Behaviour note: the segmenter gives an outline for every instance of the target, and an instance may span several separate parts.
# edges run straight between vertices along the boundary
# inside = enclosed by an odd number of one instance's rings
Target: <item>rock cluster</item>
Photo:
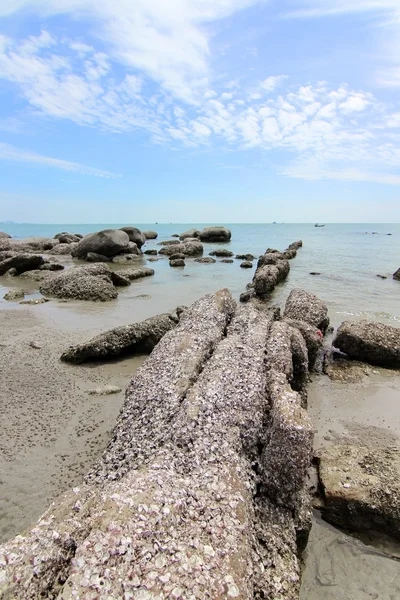
[[[323,333],[325,333],[329,325],[329,321],[327,305],[316,296],[302,289],[295,289],[291,291],[285,306],[284,317],[298,321],[303,321],[315,327]]]
[[[334,347],[346,354],[348,358],[361,361],[380,366],[390,368],[400,368],[400,328],[394,327],[376,322],[369,322],[364,320],[351,322],[349,321],[343,322],[337,331],[336,337],[333,342]]]
[[[175,240],[172,242],[177,242],[161,247],[163,248],[157,253],[161,255],[171,256],[177,253],[181,253],[189,257],[201,256],[204,250],[203,245],[197,240],[188,239],[181,243]]]
[[[231,238],[231,231],[225,227],[219,226],[212,227],[207,227],[202,230],[192,229],[184,232],[179,236],[180,240],[184,240],[190,238],[199,238],[203,242],[229,242]]]

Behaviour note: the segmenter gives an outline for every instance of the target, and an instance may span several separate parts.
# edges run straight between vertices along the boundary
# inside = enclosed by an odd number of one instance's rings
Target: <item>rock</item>
[[[209,256],[207,257],[205,257],[197,258],[193,261],[196,262],[204,264],[212,264],[216,263],[216,260],[213,258]]]
[[[235,256],[235,258],[240,260],[247,261],[251,261],[255,259],[256,257],[251,254],[239,254]]]
[[[139,249],[136,243],[130,241],[128,244],[128,247],[121,251],[122,256],[123,255],[140,255],[141,257],[142,253],[140,249]]]
[[[158,242],[157,246],[164,246],[162,247],[169,246],[178,245],[180,244],[179,240],[166,240],[164,241]]]
[[[15,288],[10,290],[4,295],[4,299],[9,301],[20,300],[20,299],[25,297],[25,291],[19,288]]]
[[[270,264],[257,268],[253,280],[255,293],[259,298],[266,299],[272,292],[278,283],[284,280],[288,275],[290,268],[289,262],[283,259],[278,261],[276,265]]]
[[[202,230],[199,235],[200,241],[205,242],[229,242],[231,239],[231,231],[224,227],[220,226],[215,226],[213,227],[207,227]]]
[[[86,261],[92,263],[105,263],[110,262],[110,258],[103,255],[98,254],[91,252],[89,252],[86,257]]]
[[[304,321],[312,325],[318,329],[323,333],[325,333],[329,325],[328,310],[326,304],[313,294],[301,289],[293,289],[286,302],[284,313],[284,317],[300,321]]]
[[[246,269],[253,268],[253,263],[249,261],[245,261],[240,264],[240,266],[241,268]]]
[[[346,359],[341,356],[337,357],[334,352],[327,352],[324,358],[323,369],[323,373],[327,375],[332,381],[337,381],[345,383],[357,383],[363,380],[369,373],[367,369],[371,369],[363,363]]]
[[[86,259],[88,253],[94,253],[111,258],[127,249],[129,244],[130,239],[128,235],[125,231],[119,230],[109,229],[86,235],[82,239],[71,253],[74,258]]]
[[[106,385],[106,386],[98,388],[93,388],[86,391],[90,395],[109,395],[118,393],[122,391],[122,388],[112,385]]]
[[[151,299],[151,295],[147,294],[140,294],[133,297],[136,299]]]
[[[284,321],[293,328],[298,329],[305,341],[308,353],[308,357],[309,367],[310,371],[314,366],[317,358],[318,353],[323,345],[323,339],[320,331],[315,327],[304,321],[285,318]]]
[[[39,343],[35,341],[31,341],[28,345],[34,349],[41,349],[42,347],[40,343],[39,345]]]
[[[234,260],[233,259],[223,259],[218,262],[223,263],[230,264],[234,263]]]
[[[333,342],[333,346],[346,354],[348,358],[388,368],[400,368],[400,328],[394,327],[380,323],[374,322],[363,321],[343,322],[338,329],[336,336]]]
[[[266,253],[259,258],[257,265],[257,269],[267,265],[276,265],[280,262],[288,259],[285,259],[284,254],[277,251],[276,252],[272,252]]]
[[[157,255],[157,250],[155,249],[147,249],[149,250],[145,250],[144,253],[146,255],[154,256]]]
[[[54,272],[48,270],[44,270],[36,269],[34,270],[25,272],[20,275],[20,279],[26,279],[32,281],[41,282],[47,280],[52,277]],[[7,274],[8,277],[10,274],[10,270]]]
[[[49,299],[45,298],[42,297],[42,298],[26,300],[25,300],[19,303],[22,305],[38,305],[46,303],[50,301]]]
[[[126,265],[130,265],[136,263],[142,264],[141,257],[138,256],[133,254],[121,254],[116,256],[111,259],[112,263],[117,264]]]
[[[234,255],[233,252],[230,251],[226,249],[220,248],[222,249],[217,249],[209,253],[210,256],[223,257],[224,257],[228,258],[233,256]]]
[[[56,234],[53,239],[58,239],[61,245],[62,244],[68,244],[78,242],[80,241],[81,237],[71,233],[65,232],[61,232],[63,233]]]
[[[0,262],[0,275],[3,275],[12,268],[16,270],[16,274],[18,275],[27,271],[33,270],[38,268],[43,265],[45,261],[43,257],[39,255],[25,254],[15,254],[15,255]]]
[[[303,243],[301,239],[290,244],[288,248],[289,249],[293,248],[297,250],[303,246]]]
[[[169,263],[171,267],[184,267],[185,265],[185,263],[184,259],[177,259],[173,260],[171,258]]]
[[[135,243],[139,250],[146,242],[146,238],[143,232],[141,232],[138,228],[127,226],[129,227],[124,227],[119,230],[127,233],[129,237],[129,241]]]
[[[189,230],[184,232],[179,236],[180,240],[184,240],[188,238],[199,238],[201,233],[199,230],[195,229],[191,229]]]
[[[191,241],[187,240],[181,245],[183,246],[182,251],[186,256],[200,256],[203,254],[204,248],[203,250],[203,246],[198,240],[194,241]]]
[[[86,343],[71,347],[67,351],[62,354],[61,359],[64,362],[79,364],[92,361],[113,359],[118,356],[129,354],[149,354],[165,334],[176,326],[179,319],[175,315],[169,314],[162,314],[151,318],[142,322],[115,328],[94,338],[90,341]]]
[[[388,448],[365,446],[343,445],[332,446],[320,452],[318,459],[318,472],[324,500],[323,515],[326,520],[350,531],[365,532],[375,531],[387,534],[400,540],[400,458],[398,450],[394,447]]]
[[[322,274],[319,272],[310,272],[310,275],[317,276]]]
[[[250,301],[255,295],[255,294],[254,290],[248,290],[240,294],[240,302],[242,303],[246,303]]]
[[[57,262],[46,262],[38,268],[40,269],[38,270],[45,271],[60,271],[64,270],[65,267],[61,264]]]
[[[399,281],[400,281],[400,267],[393,275],[393,279]]]
[[[283,253],[284,258],[288,260],[291,260],[297,256],[297,250],[294,248],[287,248]]]
[[[110,270],[108,266],[102,263],[98,263],[79,267],[75,267],[66,270],[43,281],[40,287],[40,292],[44,295],[54,296],[58,298],[78,300],[108,301],[117,298],[118,294],[114,285],[129,285],[129,281]]]
[[[8,234],[4,232],[0,231],[0,239],[11,239],[11,236]]]
[[[123,273],[124,278],[128,279],[130,281],[145,277],[152,276],[154,275],[154,270],[147,267],[139,267],[141,268],[128,269],[124,269],[124,270],[120,272]]]
[[[148,262],[157,262],[159,259],[155,257],[152,257],[148,259]]]
[[[146,239],[146,240],[150,240],[157,239],[158,235],[158,233],[154,231],[144,231],[142,232]]]
[[[41,253],[48,250],[51,250],[59,244],[59,240],[51,238],[34,238],[27,238],[20,240],[9,238],[0,238],[0,250],[10,250],[16,253]]]
[[[176,253],[172,255],[171,255],[169,259],[172,260],[177,260],[181,259],[184,260],[185,258],[185,254],[181,253]]]
[[[375,275],[379,278],[384,280],[387,279],[387,276],[385,276],[380,274]]]
[[[178,234],[172,234],[171,237],[174,238],[178,238],[181,236]]]
[[[76,250],[78,246],[78,242],[72,242],[68,244],[64,244],[60,243],[60,244],[55,246],[50,250],[47,251],[48,254],[55,255],[67,255],[72,254]]]

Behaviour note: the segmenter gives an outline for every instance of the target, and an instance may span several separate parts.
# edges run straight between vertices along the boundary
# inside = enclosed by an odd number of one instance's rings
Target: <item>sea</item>
[[[314,293],[327,302],[332,324],[336,327],[345,319],[367,319],[395,325],[400,323],[400,282],[393,280],[392,274],[400,267],[400,224],[327,224],[323,227],[316,227],[312,224],[225,224],[232,232],[231,242],[222,246],[237,254],[250,253],[259,257],[268,247],[284,250],[291,242],[302,239],[303,246],[291,263],[291,271],[286,281],[277,287],[270,300],[272,304],[283,305],[291,289],[299,287]],[[187,260],[185,268],[180,269],[170,268],[167,258],[161,258],[158,262],[148,263],[155,271],[154,277],[139,280],[120,292],[115,312],[115,303],[90,308],[86,304],[85,315],[90,318],[90,313],[98,315],[99,311],[114,311],[116,322],[121,318],[124,323],[174,309],[178,305],[188,305],[203,295],[228,287],[236,298],[244,291],[254,272],[256,261],[252,270],[239,268],[241,261],[235,260],[233,264],[220,263],[208,264],[195,263],[193,259]],[[84,234],[104,229],[121,227],[125,224],[27,224],[5,223],[0,225],[0,229],[19,239],[30,237],[52,237],[61,230]],[[139,229],[158,231],[158,239],[147,242],[144,249],[161,248],[156,244],[191,228],[201,229],[208,224],[177,224],[135,224]],[[221,244],[205,244],[205,256]],[[143,263],[147,264],[147,257],[143,257]]]

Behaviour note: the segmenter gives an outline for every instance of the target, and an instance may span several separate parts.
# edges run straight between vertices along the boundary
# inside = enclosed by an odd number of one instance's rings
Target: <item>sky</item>
[[[48,223],[259,222],[400,222],[400,0],[4,0],[0,1],[0,221]]]

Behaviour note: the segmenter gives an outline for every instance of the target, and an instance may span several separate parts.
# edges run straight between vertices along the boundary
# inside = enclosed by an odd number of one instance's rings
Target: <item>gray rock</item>
[[[305,341],[307,347],[308,355],[309,366],[310,370],[314,367],[317,357],[318,353],[323,345],[323,340],[322,336],[317,328],[304,321],[285,318],[285,322],[294,328],[298,329],[302,335]]]
[[[50,301],[49,299],[45,298],[41,297],[43,298],[25,300],[20,302],[21,305],[38,305],[46,303]]]
[[[147,249],[149,250],[145,250],[144,253],[146,255],[154,256],[157,255],[157,250],[155,249]]]
[[[4,295],[4,299],[10,301],[20,300],[20,299],[25,297],[25,291],[19,288],[15,288],[10,290]]]
[[[185,254],[181,253],[176,253],[172,255],[171,254],[170,259],[169,257],[170,261],[174,260],[185,259]]]
[[[97,254],[93,252],[89,252],[86,257],[86,261],[92,263],[105,263],[110,262],[110,258],[103,255]]]
[[[41,343],[40,345],[39,343],[35,341],[31,341],[28,345],[34,349],[42,349]]]
[[[318,329],[323,333],[325,333],[329,324],[328,312],[327,305],[316,296],[301,289],[293,289],[286,302],[284,313],[284,317],[300,321],[305,321]]]
[[[277,284],[284,280],[288,275],[290,268],[289,262],[284,259],[277,261],[277,264],[270,264],[257,268],[253,278],[254,290],[258,297],[264,299],[268,297],[275,288]]]
[[[240,294],[240,302],[242,303],[246,303],[250,301],[255,295],[255,294],[254,290],[248,290]]]
[[[127,248],[123,249],[121,253],[123,255],[127,254],[128,255],[136,255],[141,256],[142,254],[141,250],[138,248],[137,244],[131,241],[130,241]]]
[[[174,259],[176,260],[170,259],[169,264],[172,267],[184,267],[185,265],[185,260],[183,259]]]
[[[255,259],[256,257],[251,254],[239,254],[235,256],[236,259],[246,261],[251,261]]]
[[[381,274],[380,274],[375,275],[379,278],[384,280],[387,279],[387,276],[385,276]]]
[[[394,327],[380,323],[374,322],[363,321],[343,322],[338,329],[336,336],[333,342],[334,347],[346,354],[349,358],[388,368],[400,368],[400,328]]]
[[[284,254],[277,251],[273,251],[275,252],[268,252],[261,256],[258,261],[257,265],[257,269],[267,265],[276,265],[283,260],[286,260]]]
[[[393,275],[393,279],[399,281],[400,281],[400,267]]]
[[[146,240],[150,240],[157,239],[158,235],[158,233],[154,231],[144,231],[142,232],[146,239]]]
[[[90,301],[108,301],[117,298],[118,294],[114,285],[124,284],[128,281],[112,272],[107,265],[100,263],[76,267],[66,270],[43,281],[39,289],[42,294],[48,296],[54,296],[58,298]]]
[[[0,239],[11,239],[11,236],[8,234],[4,232],[0,231]]]
[[[223,248],[219,249],[217,249],[209,253],[210,256],[223,257],[224,257],[228,258],[233,256],[234,255],[233,252]]]
[[[159,259],[155,257],[152,257],[148,259],[148,262],[157,262]]]
[[[310,272],[310,275],[317,276],[322,274],[319,272]]]
[[[180,245],[180,244],[179,240],[166,240],[164,241],[158,242],[157,246],[164,246],[162,247],[169,246]]]
[[[145,277],[152,276],[154,275],[154,270],[150,268],[146,267],[141,267],[139,268],[125,269],[121,272],[125,278],[131,281]]]
[[[108,229],[84,236],[75,249],[71,253],[74,258],[86,259],[88,253],[93,253],[105,256],[111,258],[119,254],[125,249],[127,249],[130,241],[128,234],[125,231]]]
[[[113,359],[118,356],[129,354],[149,354],[165,334],[176,326],[179,317],[169,314],[162,314],[151,318],[142,322],[115,328],[94,338],[86,343],[71,347],[67,351],[62,354],[61,359],[64,362],[79,364],[101,360],[108,360]]]
[[[181,236],[178,234],[172,234],[171,237],[174,238],[178,238]]]
[[[249,269],[253,268],[253,263],[249,261],[245,261],[240,264],[241,269],[242,268],[245,269]]]
[[[15,254],[15,255],[0,262],[0,275],[3,275],[12,268],[16,270],[16,274],[18,275],[27,271],[33,270],[38,268],[43,265],[45,261],[43,257],[39,255],[23,254]]]
[[[199,230],[195,229],[191,229],[184,232],[179,236],[180,240],[184,240],[188,238],[199,238],[201,232]]]
[[[107,386],[97,388],[93,388],[86,391],[90,395],[110,395],[122,392],[122,388],[112,385],[105,385]]]
[[[223,259],[219,261],[221,263],[230,264],[234,263],[234,260],[232,259]]]
[[[194,262],[196,262],[204,264],[212,264],[216,263],[216,260],[213,258],[209,256],[207,257],[203,257],[195,259]]]
[[[35,237],[20,240],[7,238],[0,239],[0,250],[10,250],[16,253],[41,253],[50,250],[59,245],[59,240],[51,238]]]
[[[283,253],[284,258],[288,260],[291,260],[297,256],[297,250],[294,248],[287,248]]]
[[[38,268],[40,269],[38,270],[45,271],[60,271],[64,270],[65,266],[57,262],[46,262]]]
[[[112,263],[117,264],[123,265],[127,265],[138,264],[136,263],[142,264],[141,257],[133,254],[121,254],[116,256],[111,259]]]
[[[57,239],[60,243],[61,244],[66,244],[75,243],[80,241],[81,237],[71,233],[66,232],[63,232],[56,234],[53,239]]]
[[[46,270],[36,269],[35,270],[29,271],[22,273],[19,277],[20,279],[38,282],[42,282],[54,276],[54,272]],[[12,269],[6,275],[9,276]]]
[[[186,241],[182,243],[175,244],[163,247],[159,252],[160,256],[161,255],[171,256],[176,253],[182,253],[187,256],[199,256],[203,254],[203,245],[197,240],[195,241]]]
[[[290,244],[288,248],[289,249],[293,248],[297,250],[303,246],[303,243],[301,239]]]
[[[205,242],[229,242],[231,239],[231,231],[225,227],[219,226],[215,226],[213,227],[207,227],[202,230],[199,235],[200,241]]]
[[[128,226],[130,227],[125,227],[121,228],[121,231],[123,231],[127,233],[129,237],[129,241],[134,243],[136,244],[138,249],[142,249],[141,248],[146,242],[146,238],[143,232],[141,232],[138,228],[132,227]]]
[[[50,250],[47,251],[48,254],[55,255],[69,255],[73,253],[77,248],[78,246],[78,242],[72,242],[68,244],[61,243],[55,246]]]

